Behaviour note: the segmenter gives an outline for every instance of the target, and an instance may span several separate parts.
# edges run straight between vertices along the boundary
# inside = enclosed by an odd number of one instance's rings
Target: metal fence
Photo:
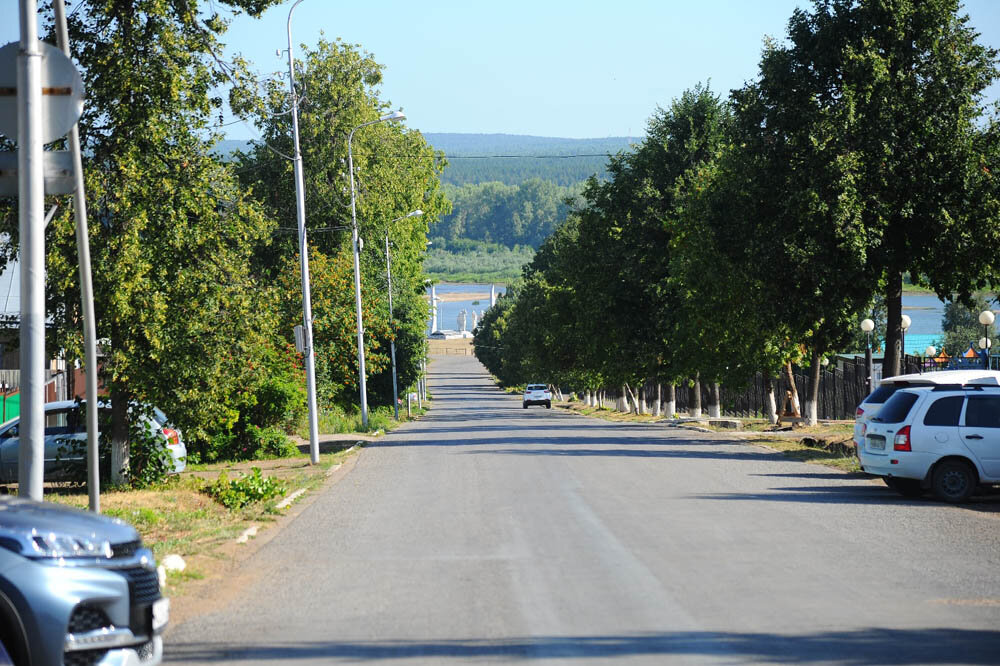
[[[851,420],[855,418],[856,408],[868,393],[865,359],[861,357],[838,357],[821,371],[817,399],[817,417],[824,420]],[[767,383],[762,373],[756,373],[745,385],[737,387],[720,386],[720,402],[722,415],[746,418],[766,417],[768,413],[768,398]],[[957,358],[941,360],[905,355],[902,364],[902,374],[931,372],[952,369],[978,369],[984,366],[984,358]],[[683,382],[675,387],[675,412],[679,414],[689,413],[695,401],[694,387]],[[782,413],[791,386],[786,372],[771,378],[777,410]],[[804,402],[809,380],[806,371],[793,367],[792,379],[798,394],[800,405]],[[658,392],[658,384],[654,379],[640,387],[649,412],[653,412]],[[605,405],[612,408],[621,397],[623,387],[609,387],[603,390]],[[711,386],[703,382],[700,387],[703,415],[709,404]],[[882,359],[873,359],[873,382],[877,383],[881,377]],[[667,384],[659,384],[660,403],[667,402]],[[990,368],[1000,370],[1000,355],[990,358]]]

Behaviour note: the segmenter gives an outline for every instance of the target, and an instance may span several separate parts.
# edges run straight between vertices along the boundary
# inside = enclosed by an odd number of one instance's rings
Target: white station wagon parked
[[[546,384],[528,384],[525,390],[522,404],[524,409],[531,405],[544,405],[547,409],[551,409],[551,393]]]
[[[872,419],[878,415],[879,411],[889,398],[899,389],[918,386],[961,385],[972,383],[1000,385],[1000,371],[977,369],[967,370],[949,370],[916,374],[899,375],[886,378],[879,382],[879,386],[861,402],[857,409],[853,439],[858,451],[862,448],[864,437],[864,430]]]
[[[900,388],[888,399],[874,418],[865,425],[864,442],[858,449],[861,466],[865,472],[883,477],[887,485],[905,495],[916,496],[929,489],[941,500],[955,503],[965,501],[981,485],[1000,484],[1000,388],[989,378],[990,385],[974,383]]]

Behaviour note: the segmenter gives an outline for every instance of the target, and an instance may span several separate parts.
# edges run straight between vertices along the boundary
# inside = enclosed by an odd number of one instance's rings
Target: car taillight
[[[176,430],[169,428],[165,427],[161,429],[161,433],[167,438],[169,445],[178,446],[179,444],[179,436]]]
[[[867,430],[867,423],[866,423],[862,425],[861,434],[862,439],[866,436]]]
[[[856,411],[856,417],[860,418],[864,414],[864,410],[863,408],[859,406]]]
[[[894,450],[899,451],[911,451],[910,432],[910,426],[903,426],[897,433],[894,439]]]

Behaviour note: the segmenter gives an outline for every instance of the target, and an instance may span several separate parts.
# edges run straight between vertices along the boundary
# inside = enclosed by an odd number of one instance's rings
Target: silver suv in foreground
[[[136,530],[121,521],[53,504],[0,495],[0,663],[21,666],[132,665],[151,666],[162,661],[162,634],[169,614],[168,599],[162,598],[153,553],[144,547]]]

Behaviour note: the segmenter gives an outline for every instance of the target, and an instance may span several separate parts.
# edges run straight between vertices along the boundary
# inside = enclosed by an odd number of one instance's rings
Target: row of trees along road
[[[502,381],[513,384],[543,378],[587,392],[602,386],[622,386],[626,393],[645,380],[723,382],[737,387],[760,370],[767,378],[800,362],[812,369],[804,413],[815,422],[817,387],[821,358],[847,344],[880,296],[887,311],[885,375],[899,374],[902,277],[907,272],[942,297],[967,302],[974,291],[997,283],[1000,268],[994,256],[1000,236],[1000,202],[996,177],[1000,156],[997,115],[984,112],[981,93],[998,78],[996,50],[981,46],[953,0],[901,3],[816,0],[811,12],[796,10],[788,24],[787,42],[767,41],[755,80],[723,99],[699,85],[653,115],[642,144],[610,160],[608,182],[589,181],[583,203],[543,245],[509,296],[483,318],[475,339],[478,356]]]
[[[87,101],[81,128],[90,216],[98,333],[104,353],[101,372],[113,405],[111,436],[115,453],[128,463],[130,436],[126,405],[159,404],[182,429],[192,459],[252,457],[274,427],[294,428],[305,407],[302,364],[293,347],[292,329],[301,319],[294,193],[288,87],[277,80],[257,82],[244,61],[224,62],[218,56],[226,26],[220,12],[234,10],[257,16],[278,0],[226,0],[208,8],[185,0],[80,0],[69,17],[70,43],[85,80]],[[382,67],[355,46],[322,40],[297,62],[310,249],[320,404],[328,409],[357,402],[352,269],[350,250],[350,212],[346,160],[349,129],[384,114],[388,106],[376,93]],[[391,336],[396,336],[401,386],[414,382],[424,350],[421,263],[428,222],[447,209],[437,181],[443,164],[417,132],[383,124],[360,131],[353,143],[359,195],[358,218],[364,243],[362,277],[372,404],[390,404],[392,395],[386,350]],[[51,198],[61,209],[46,231],[49,354],[82,359],[80,303],[72,208],[68,198]],[[213,91],[229,89],[233,109],[253,119],[270,148],[260,144],[234,163],[222,163],[210,150],[219,137],[212,129],[224,101]],[[13,241],[4,248],[6,262],[18,256],[16,200],[0,200],[2,229]],[[393,243],[394,321],[389,322],[383,247],[386,232]],[[426,214],[392,225],[390,221],[418,208]],[[132,457],[131,480],[142,477],[138,455]]]

